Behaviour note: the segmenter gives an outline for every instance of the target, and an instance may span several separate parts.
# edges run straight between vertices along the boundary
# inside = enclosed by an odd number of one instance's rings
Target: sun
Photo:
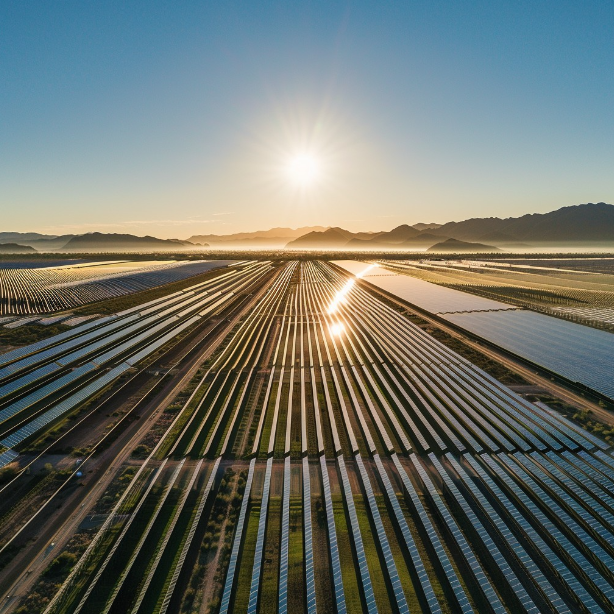
[[[294,156],[288,162],[286,170],[289,179],[293,184],[302,188],[306,188],[316,183],[321,175],[321,166],[319,160],[311,154],[307,153],[303,153]]]

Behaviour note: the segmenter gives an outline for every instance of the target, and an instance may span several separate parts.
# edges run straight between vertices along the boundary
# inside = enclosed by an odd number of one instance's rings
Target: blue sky
[[[404,222],[456,220],[479,216],[512,216],[579,203],[614,200],[614,4],[610,2],[436,2],[266,2],[114,2],[25,2],[8,0],[0,4],[0,196],[2,229],[58,233],[98,230],[185,238],[195,233],[223,233],[275,226],[338,225],[351,229],[387,229]],[[305,150],[319,162],[322,177],[306,190],[291,184],[285,171],[289,159]]]

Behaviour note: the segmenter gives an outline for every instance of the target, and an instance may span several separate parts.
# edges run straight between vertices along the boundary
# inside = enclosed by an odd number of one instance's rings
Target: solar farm
[[[427,311],[511,352],[566,378],[601,394],[610,399],[614,399],[614,346],[611,333],[571,321],[552,317],[538,312],[434,283],[416,277],[403,266],[384,267],[353,261],[338,261],[339,266],[353,274],[365,270],[363,278],[371,284],[422,309]]]
[[[65,310],[87,304],[133,293],[153,288],[201,274],[221,263],[213,261],[179,262],[169,261],[133,262],[121,261],[80,262],[51,266],[8,266],[0,266],[0,316],[40,314]]]
[[[481,260],[399,262],[383,261],[384,266],[390,270],[403,273],[429,282],[509,304],[614,332],[614,267],[612,258],[601,258],[585,259],[579,258],[575,260],[561,259],[539,260],[532,259],[491,261]]]
[[[529,400],[416,325],[408,316],[412,304],[452,319],[475,313],[512,317],[526,310],[492,298],[465,293],[455,299],[448,289],[361,263],[306,261],[229,263],[203,282],[0,355],[0,465],[15,472],[0,486],[0,612],[89,613],[287,613],[466,612],[614,612],[614,454],[610,443],[546,405]],[[380,288],[408,303],[403,309],[373,289]],[[60,470],[40,467],[53,455]],[[126,405],[117,404],[116,391],[123,389]],[[69,450],[71,440],[88,449]]]

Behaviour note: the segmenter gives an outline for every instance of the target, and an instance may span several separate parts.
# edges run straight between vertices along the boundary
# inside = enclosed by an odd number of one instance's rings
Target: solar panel
[[[369,507],[376,531],[388,574],[393,593],[395,597],[397,607],[399,612],[409,614],[409,609],[400,580],[394,559],[382,521],[373,491],[372,486],[360,454],[355,457],[358,466],[363,486],[365,490]]]
[[[495,510],[463,468],[451,455],[447,453],[446,457],[489,519],[510,548],[517,560],[524,568],[553,606],[557,612],[571,612],[567,606],[532,558],[519,542],[505,521]],[[537,611],[537,607],[531,599],[511,570],[505,572],[505,567],[499,566],[512,588],[524,607],[528,611]]]
[[[16,458],[20,455],[13,450],[9,449],[0,454],[0,468],[5,466],[10,463]]]
[[[341,476],[341,483],[345,496],[345,502],[348,513],[350,524],[363,590],[366,608],[369,613],[373,614],[377,613],[377,608],[363,544],[352,492],[344,460],[341,454],[337,459],[338,466]]]
[[[482,481],[501,503],[506,512],[510,515],[528,538],[536,547],[538,551],[543,555],[559,577],[563,580],[580,601],[585,604],[591,612],[601,612],[602,610],[572,572],[547,544],[514,504],[504,493],[501,489],[488,475],[477,461],[468,455],[463,456],[480,477]],[[525,513],[530,517],[534,518],[536,522],[547,521],[542,527],[546,530],[551,526],[545,517],[517,485],[503,474],[488,456],[483,456],[482,460],[494,470],[499,476],[504,478],[504,482],[522,504],[528,503]],[[551,535],[556,539],[558,533],[556,531]],[[533,510],[537,510],[537,515],[532,514]]]
[[[422,558],[408,526],[393,488],[380,457],[376,454],[374,458],[381,479],[384,485],[386,493],[391,505],[406,546],[409,553],[421,586],[425,599],[430,611],[434,614],[441,612],[441,608],[437,599],[424,565]]]
[[[503,614],[506,610],[485,573],[482,567],[453,516],[440,496],[434,486],[431,480],[418,459],[415,455],[411,455],[410,457],[419,474],[445,525],[456,542],[481,589],[488,601],[493,611]]]
[[[63,414],[71,410],[113,381],[129,368],[127,364],[122,364],[105,374],[55,406],[13,433],[3,439],[0,443],[10,448],[15,446],[22,442],[29,437],[41,430],[48,424]]]
[[[392,457],[398,472],[416,510],[419,518],[426,532],[451,589],[455,596],[458,604],[461,610],[464,614],[470,614],[474,611],[457,574],[437,533],[423,504],[408,475],[395,453]]]
[[[86,374],[94,370],[96,367],[93,363],[88,363],[57,379],[12,403],[0,411],[0,423],[5,421],[28,408],[52,394],[60,390],[69,384],[77,380]]]
[[[242,501],[239,517],[237,522],[235,534],[224,585],[219,614],[228,614],[231,600],[236,570],[242,538],[253,479],[256,460],[254,457],[250,463],[247,479]]]
[[[262,495],[259,520],[253,566],[252,575],[247,614],[256,614],[258,606],[258,601],[260,586],[260,580],[262,568],[262,561],[264,549],[264,543],[266,531],[266,526],[270,489],[271,474],[273,458],[269,457],[267,461],[265,476]]]
[[[342,578],[341,569],[336,530],[334,519],[334,513],[327,466],[325,457],[321,455],[320,459],[323,488],[325,504],[331,562],[335,600],[337,614],[346,614],[346,607],[345,596]]]
[[[515,485],[504,471],[488,457],[482,456],[483,460],[488,464],[514,493],[533,516],[545,529],[562,548],[563,550],[579,568],[582,572],[609,601],[614,600],[614,589],[585,557],[572,543],[543,513],[524,492]],[[506,456],[501,454],[496,457],[515,475],[519,478],[526,487],[539,499],[543,495],[546,499],[541,499],[547,505],[554,503],[520,466],[515,464]],[[558,515],[561,510],[557,504],[552,510]],[[570,519],[566,513],[563,518],[565,522]],[[574,521],[572,527],[578,525]]]
[[[279,614],[287,614],[288,610],[288,570],[289,546],[290,497],[291,477],[290,457],[286,456],[284,463],[284,474],[283,487],[282,510],[281,539],[278,597],[278,610]]]

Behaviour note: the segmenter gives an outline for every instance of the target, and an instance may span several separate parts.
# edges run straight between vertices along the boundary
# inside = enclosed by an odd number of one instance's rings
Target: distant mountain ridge
[[[32,253],[36,253],[35,249],[29,246],[25,246],[20,244],[14,243],[0,243],[0,254],[13,254]]]
[[[450,239],[465,242],[474,242],[486,247],[518,247],[527,248],[541,245],[614,244],[614,206],[606,203],[589,203],[565,207],[545,214],[530,214],[515,218],[475,218],[459,222],[451,222],[441,225],[433,224],[401,225],[388,232],[366,233],[353,233],[337,227],[333,232],[313,232],[288,243],[287,248],[329,248],[380,250],[429,248]],[[454,244],[450,243],[444,249]]]
[[[440,237],[427,232],[421,232],[408,224],[403,224],[387,232],[362,232],[354,233],[338,227],[330,228],[321,232],[311,232],[288,243],[286,247],[292,249],[322,249],[333,248],[382,250],[389,249],[413,249],[427,247],[439,241]]]
[[[57,235],[50,235],[32,232],[23,233],[19,232],[0,232],[0,243],[5,244],[9,242],[21,242],[22,244],[25,242],[34,241],[44,239],[52,239],[57,238]]]
[[[95,232],[72,237],[62,249],[62,251],[81,252],[81,251],[138,250],[178,250],[191,249],[199,247],[190,242],[176,239],[160,239],[150,236],[141,237],[128,234],[119,234],[113,233],[107,234]]]
[[[354,233],[345,230],[334,226],[323,231],[312,231],[288,243],[285,247],[309,249],[319,249],[333,248],[339,245],[346,245],[354,237]]]
[[[289,240],[297,238],[310,232],[327,230],[324,226],[314,226],[312,227],[292,228],[278,227],[267,230],[263,230],[251,232],[236,233],[225,235],[208,234],[206,235],[193,235],[187,240],[193,243],[201,243],[205,242],[209,244],[213,247],[262,247],[279,248],[284,246]]]
[[[0,243],[16,243],[20,245],[32,247],[37,251],[53,251],[61,248],[75,235],[71,234],[63,235],[59,235],[35,233],[5,232],[0,232]]]
[[[419,223],[411,225],[413,228],[421,232],[427,230],[433,230],[438,228],[442,225],[441,224],[433,223]]]
[[[354,233],[338,227],[330,228],[324,231],[311,232],[288,243],[286,247],[292,249],[320,249],[335,248],[358,249],[402,249],[427,247],[439,241],[441,237],[433,235],[430,231],[423,232],[412,226],[403,224],[389,231],[371,232],[360,232]],[[424,227],[433,225],[420,224],[419,226]]]
[[[450,222],[442,225],[432,232],[438,235],[452,237],[461,240],[488,240],[488,236],[495,236],[500,233],[506,235],[511,241],[544,242],[554,243],[559,242],[614,242],[614,205],[601,202],[569,206],[545,214],[529,214],[516,218],[475,218],[459,222]]]
[[[96,232],[79,235],[49,235],[38,233],[0,232],[0,243],[33,248],[37,251],[166,251],[196,249],[203,247],[225,248],[316,249],[360,249],[382,251],[393,249],[426,249],[449,239],[511,249],[537,247],[541,245],[557,246],[592,245],[614,246],[614,205],[599,202],[568,206],[544,214],[529,214],[514,218],[475,218],[443,224],[429,223],[403,224],[389,231],[352,232],[339,227],[312,226],[294,229],[281,227],[264,230],[224,235],[193,235],[189,240],[163,239],[149,236],[141,237],[129,234],[108,234]]]
[[[436,244],[430,247],[426,250],[427,252],[468,253],[487,253],[500,252],[501,250],[494,246],[479,243],[462,241],[451,238]]]

